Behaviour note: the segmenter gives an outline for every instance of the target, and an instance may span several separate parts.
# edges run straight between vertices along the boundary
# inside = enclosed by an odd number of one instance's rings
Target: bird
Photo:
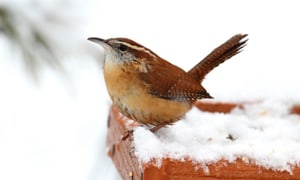
[[[88,40],[101,45],[104,49],[104,59],[103,72],[107,90],[114,106],[116,106],[123,115],[143,125],[152,126],[151,131],[154,132],[167,125],[171,125],[184,117],[184,116],[192,107],[195,102],[200,99],[212,97],[201,84],[207,74],[220,64],[241,52],[242,48],[246,46],[247,38],[247,34],[236,34],[216,48],[191,69],[186,71],[179,67],[162,58],[158,55],[148,48],[128,38],[114,38],[104,39],[96,37],[89,37]]]

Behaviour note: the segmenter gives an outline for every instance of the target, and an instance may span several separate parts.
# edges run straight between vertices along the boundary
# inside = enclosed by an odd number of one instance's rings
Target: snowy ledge
[[[202,111],[195,107],[186,116],[183,120],[179,121],[173,125],[159,130],[155,135],[145,127],[138,126],[133,121],[129,120],[120,114],[116,118],[121,118],[125,127],[120,133],[124,134],[125,131],[134,127],[133,136],[124,142],[120,141],[120,137],[116,138],[108,138],[110,149],[110,153],[114,162],[119,170],[123,168],[122,163],[116,164],[116,158],[111,154],[117,154],[118,149],[126,149],[129,155],[126,161],[124,155],[119,155],[121,160],[125,161],[126,166],[133,159],[132,167],[138,167],[143,172],[136,172],[132,174],[145,174],[145,168],[151,164],[158,168],[165,168],[165,160],[169,159],[181,162],[188,162],[193,165],[196,172],[200,169],[207,175],[212,175],[211,170],[217,170],[220,166],[216,164],[221,164],[222,167],[246,164],[245,168],[256,166],[252,171],[256,171],[252,177],[256,177],[258,174],[262,174],[264,168],[270,174],[266,177],[280,177],[273,174],[281,172],[285,173],[284,178],[291,175],[300,176],[299,166],[300,160],[300,122],[299,109],[295,108],[295,103],[275,100],[267,100],[259,102],[235,104],[226,104],[228,108],[220,111],[225,112],[231,111],[228,113],[214,113]],[[229,177],[233,177],[234,171],[228,170]]]
[[[198,108],[193,108],[186,116],[184,120],[182,120],[167,128],[162,129],[156,134],[152,133],[144,127],[137,127],[134,131],[134,140],[135,154],[141,162],[145,163],[153,159],[160,159],[166,157],[173,159],[181,160],[187,157],[193,161],[200,163],[207,164],[214,163],[220,160],[227,160],[233,163],[238,157],[246,161],[250,160],[261,166],[275,170],[292,172],[291,166],[300,164],[300,116],[290,113],[292,104],[283,102],[269,101],[265,101],[256,103],[243,105],[243,108],[234,108],[230,114],[220,113],[200,112]]]

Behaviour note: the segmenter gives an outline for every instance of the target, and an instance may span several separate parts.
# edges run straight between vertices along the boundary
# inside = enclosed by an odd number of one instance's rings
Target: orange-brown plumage
[[[242,39],[246,37],[248,35],[246,34],[237,34],[218,47],[216,48],[208,55],[190,70],[188,72],[189,75],[201,83],[205,76],[212,70],[220,64],[222,63],[233,56],[239,53],[242,48],[246,45],[247,40],[242,41]]]
[[[107,88],[114,105],[118,107],[122,113],[140,123],[148,125],[154,125],[160,127],[177,121],[191,108],[193,103],[198,99],[207,98],[211,98],[207,91],[202,87],[201,83],[204,78],[210,71],[221,63],[240,52],[240,49],[244,47],[246,41],[241,40],[247,36],[239,34],[234,36],[216,49],[189,71],[187,72],[163,59],[150,50],[135,42],[125,38],[113,38],[105,40],[97,38],[89,38],[89,40],[102,44],[105,50],[106,54],[104,65],[104,75]]]

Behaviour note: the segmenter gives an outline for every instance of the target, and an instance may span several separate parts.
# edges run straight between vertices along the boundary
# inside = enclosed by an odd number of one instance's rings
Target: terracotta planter
[[[142,179],[146,180],[175,179],[182,180],[187,179],[191,180],[196,179],[272,179],[300,179],[300,168],[296,166],[293,169],[293,175],[285,171],[282,172],[278,171],[274,171],[258,166],[251,162],[251,160],[239,159],[234,162],[230,163],[224,160],[218,161],[217,163],[208,165],[208,171],[202,168],[196,168],[200,166],[196,164],[188,159],[182,161],[165,158],[162,161],[162,165],[158,168],[153,161],[145,164],[140,164],[134,154],[134,149],[132,148],[133,136],[129,136],[125,140],[121,140],[127,132],[136,126],[138,126],[138,124],[128,119],[120,113],[118,111],[115,107],[112,107],[108,121],[108,125],[107,144],[109,148],[109,155],[112,159],[122,179]],[[195,104],[201,111],[229,113],[235,106],[243,107],[243,104],[227,103],[217,103],[199,102]],[[291,113],[300,114],[300,106],[295,106],[291,109]]]

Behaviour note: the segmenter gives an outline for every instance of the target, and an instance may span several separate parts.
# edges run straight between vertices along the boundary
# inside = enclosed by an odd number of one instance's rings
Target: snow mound
[[[216,162],[222,159],[232,162],[239,158],[246,161],[250,160],[258,165],[275,170],[291,172],[291,165],[297,165],[300,161],[300,116],[289,113],[292,104],[282,101],[267,100],[260,102],[246,105],[243,109],[236,108],[230,114],[201,112],[196,107],[189,111],[184,119],[171,126],[161,129],[155,134],[151,133],[146,127],[137,127],[134,132],[134,138],[135,154],[141,162],[147,162],[154,158],[159,161],[162,157],[169,157],[173,159],[182,160],[187,157],[193,161],[204,164],[208,164]]]

